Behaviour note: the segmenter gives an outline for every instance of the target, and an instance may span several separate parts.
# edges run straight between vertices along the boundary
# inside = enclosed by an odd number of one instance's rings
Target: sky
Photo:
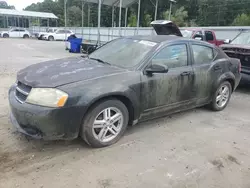
[[[14,7],[18,10],[21,10],[26,7],[33,3],[41,2],[44,0],[4,0],[9,4],[7,5],[11,5],[16,6]]]

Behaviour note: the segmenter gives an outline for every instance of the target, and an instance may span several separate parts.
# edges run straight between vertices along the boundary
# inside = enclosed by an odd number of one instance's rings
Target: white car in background
[[[56,40],[67,40],[69,36],[74,35],[74,32],[70,31],[72,30],[62,29],[57,29],[56,31],[52,33],[48,33],[44,35],[43,36],[43,40],[53,41]]]
[[[51,33],[53,33],[58,29],[56,28],[49,28],[45,30],[47,31],[45,32],[40,32],[36,34],[36,37],[40,40],[42,40],[44,35]]]
[[[0,37],[7,38],[27,38],[31,37],[31,35],[29,31],[25,29],[21,28],[11,28],[13,29],[9,29],[8,31],[1,31],[0,33]]]

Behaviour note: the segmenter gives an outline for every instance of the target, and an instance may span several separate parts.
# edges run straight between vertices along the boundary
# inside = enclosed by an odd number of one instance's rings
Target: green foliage
[[[186,21],[188,17],[188,13],[185,9],[184,7],[181,7],[174,12],[172,12],[171,17],[171,21],[172,21],[177,24],[177,25],[181,27],[186,26],[187,26],[187,22]],[[167,20],[169,19],[169,10],[165,11],[163,14],[163,18]]]
[[[250,15],[246,14],[243,13],[243,14],[238,15],[234,20],[232,24],[234,26],[249,26],[250,24]]]
[[[129,16],[128,21],[128,27],[136,27],[137,25],[137,18],[135,14],[136,13],[133,13]]]
[[[216,26],[240,25],[249,25],[245,15],[250,15],[250,0],[177,0],[177,3],[173,4],[172,14],[171,16],[173,21],[180,26]],[[26,10],[46,12],[51,12],[59,17],[59,26],[64,26],[64,0],[43,0],[45,2],[33,4],[27,7]],[[81,26],[81,0],[67,0],[68,25],[73,26]],[[155,8],[153,4],[156,0],[141,0],[140,26],[145,27],[150,25],[150,23],[154,18],[154,14]],[[168,19],[169,7],[169,0],[159,0],[158,14],[157,19]],[[112,18],[111,19],[112,8],[104,5],[102,7],[102,16],[101,25],[105,27],[110,27]],[[129,7],[128,16],[128,26],[133,27],[137,26],[137,12],[138,4],[136,3]],[[90,26],[97,27],[97,4],[90,4],[91,8],[90,17]],[[84,8],[84,25],[88,27],[88,9],[87,3]],[[115,10],[115,20],[116,26],[118,26],[119,16],[119,6]],[[122,25],[124,25],[124,17],[125,11],[123,8],[122,13]]]

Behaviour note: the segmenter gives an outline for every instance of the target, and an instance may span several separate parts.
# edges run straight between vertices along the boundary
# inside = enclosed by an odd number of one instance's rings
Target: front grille
[[[29,86],[22,83],[18,81],[17,84],[15,94],[16,100],[21,103],[24,103],[26,100],[32,88],[32,87]]]

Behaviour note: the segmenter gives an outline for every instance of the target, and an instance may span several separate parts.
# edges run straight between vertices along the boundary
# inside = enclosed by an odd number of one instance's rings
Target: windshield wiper
[[[111,64],[100,59],[96,58],[88,58],[94,60],[95,60],[99,62],[104,64],[111,65]]]

